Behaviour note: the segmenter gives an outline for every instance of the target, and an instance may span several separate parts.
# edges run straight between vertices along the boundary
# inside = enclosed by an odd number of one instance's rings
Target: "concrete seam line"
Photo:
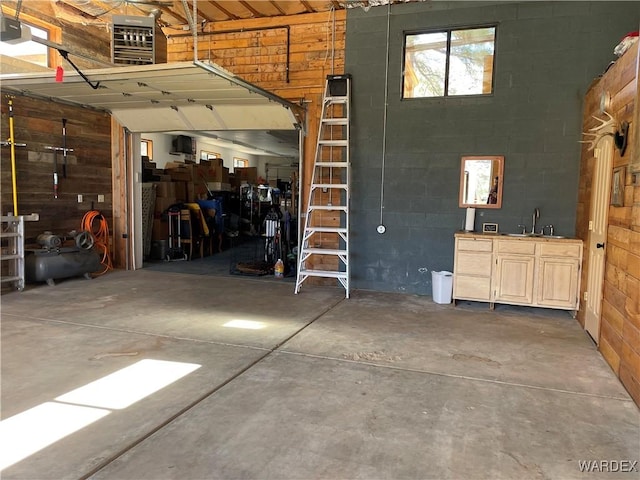
[[[509,386],[562,393],[581,396],[615,400],[634,403],[632,399],[623,397],[590,393],[547,387],[504,381],[487,379],[462,375],[450,374],[441,372],[389,365],[379,364],[364,361],[360,361],[306,353],[281,350],[275,353],[290,355],[300,356],[354,364],[370,366],[386,369],[431,375],[474,381]]]
[[[291,335],[245,367],[218,385],[203,394],[195,400],[179,410],[167,419],[120,450],[94,467],[88,472],[81,476],[79,480],[86,480],[113,462],[174,421],[206,399],[220,390],[264,360],[268,357],[284,344],[297,335],[332,309],[346,299],[343,298],[328,307]]]

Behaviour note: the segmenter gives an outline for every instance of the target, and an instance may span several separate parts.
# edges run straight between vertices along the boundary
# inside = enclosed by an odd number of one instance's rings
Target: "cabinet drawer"
[[[492,257],[491,253],[479,253],[475,252],[459,251],[456,256],[454,272],[457,274],[470,275],[476,275],[490,277],[492,264]]]
[[[535,248],[536,244],[534,241],[524,240],[498,240],[497,243],[497,249],[498,253],[520,254],[533,255],[535,254]]]
[[[454,275],[454,289],[453,294],[455,299],[464,299],[484,301],[490,301],[491,293],[491,281],[490,277],[477,277],[458,275]]]
[[[545,242],[540,244],[540,255],[543,256],[566,257],[579,258],[580,257],[581,245],[573,243],[563,242]]]
[[[481,252],[491,252],[492,248],[493,240],[483,240],[467,238],[460,238],[456,241],[458,242],[457,246],[458,250],[474,251]]]

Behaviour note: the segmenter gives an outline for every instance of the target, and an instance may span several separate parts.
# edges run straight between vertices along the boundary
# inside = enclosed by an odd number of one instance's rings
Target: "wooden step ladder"
[[[337,279],[345,290],[346,298],[350,296],[349,239],[350,169],[349,147],[351,74],[328,75],[326,81],[315,158],[299,255],[295,293],[299,293],[302,284],[310,277]]]

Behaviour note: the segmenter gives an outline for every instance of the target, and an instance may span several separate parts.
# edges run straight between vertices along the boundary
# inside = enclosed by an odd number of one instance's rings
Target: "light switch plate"
[[[104,195],[100,194],[97,197],[97,201],[98,203],[102,203],[106,200],[105,199]]]

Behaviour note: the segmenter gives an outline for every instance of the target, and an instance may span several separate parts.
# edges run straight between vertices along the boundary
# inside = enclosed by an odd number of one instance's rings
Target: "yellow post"
[[[12,104],[12,100],[9,96],[8,106],[9,104],[9,130],[10,134],[9,141],[10,145],[11,165],[12,182],[13,202],[13,215],[18,216],[17,193],[16,170],[15,140],[14,135],[13,111]]]

